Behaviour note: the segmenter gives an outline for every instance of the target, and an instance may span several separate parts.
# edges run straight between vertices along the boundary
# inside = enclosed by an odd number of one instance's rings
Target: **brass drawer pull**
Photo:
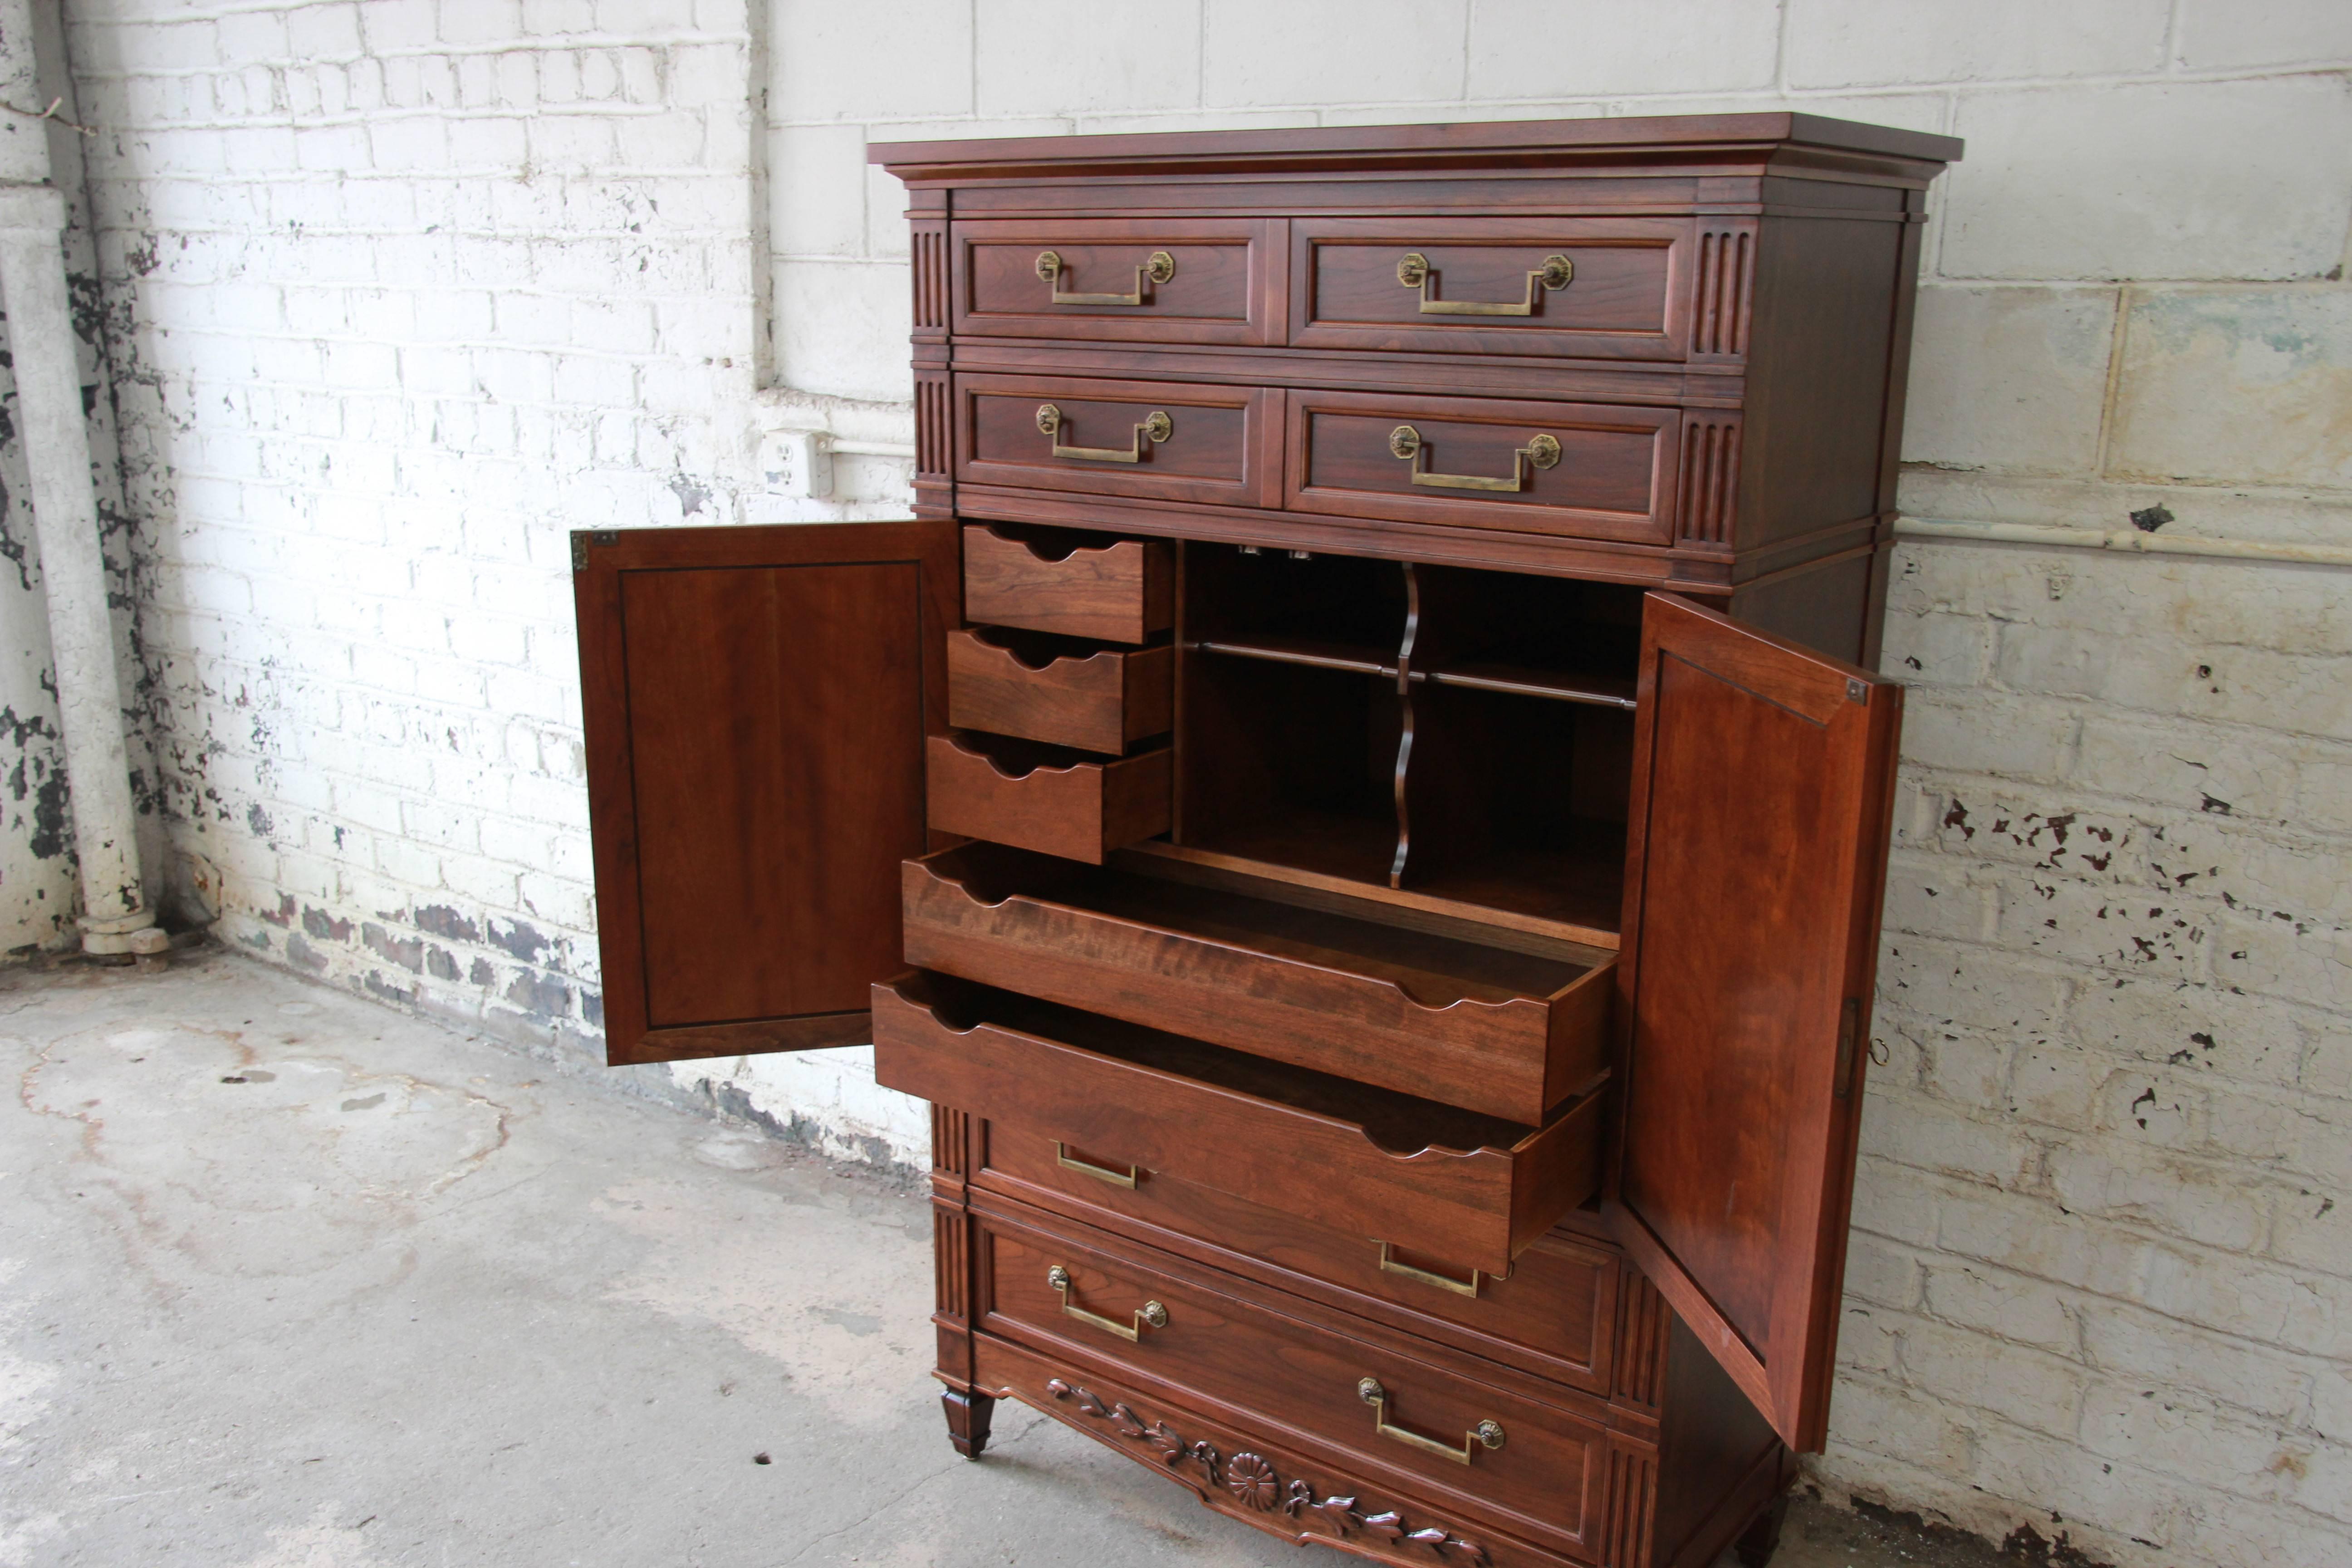
[[[1055,251],[1048,250],[1039,254],[1034,264],[1037,274],[1052,287],[1051,302],[1056,305],[1079,305],[1138,307],[1146,304],[1146,284],[1164,284],[1171,279],[1177,268],[1173,258],[1167,251],[1155,251],[1136,270],[1136,285],[1133,293],[1065,292],[1059,288],[1058,278],[1067,268]]]
[[[1494,1451],[1503,1447],[1507,1436],[1499,1422],[1483,1418],[1464,1438],[1459,1447],[1391,1424],[1387,1417],[1388,1393],[1377,1380],[1369,1376],[1360,1380],[1356,1389],[1360,1398],[1374,1406],[1376,1434],[1466,1466],[1472,1462],[1476,1446]]]
[[[1415,486],[1489,491],[1519,492],[1526,489],[1530,469],[1549,469],[1559,463],[1562,452],[1559,441],[1549,434],[1539,434],[1514,453],[1514,474],[1503,479],[1428,472],[1424,466],[1427,449],[1418,430],[1408,424],[1395,427],[1390,437],[1390,450],[1395,458],[1413,464],[1412,481]]]
[[[1567,286],[1574,275],[1573,263],[1565,256],[1557,253],[1547,256],[1539,268],[1527,273],[1527,294],[1524,302],[1465,302],[1440,300],[1430,297],[1435,273],[1423,253],[1408,253],[1398,264],[1397,276],[1401,285],[1420,289],[1419,312],[1425,314],[1530,317],[1540,289],[1556,291]]]
[[[1510,1269],[1499,1275],[1490,1275],[1474,1268],[1468,1279],[1465,1280],[1412,1266],[1395,1259],[1392,1243],[1381,1242],[1379,1268],[1384,1272],[1391,1273],[1456,1294],[1475,1299],[1481,1295],[1484,1283],[1490,1279],[1502,1281],[1510,1279]]]
[[[1073,1156],[1063,1142],[1056,1141],[1055,1144],[1057,1164],[1062,1168],[1083,1173],[1109,1184],[1130,1190],[1135,1189],[1142,1173],[1139,1167],[1129,1167],[1123,1170],[1101,1165]]]
[[[1066,1268],[1056,1263],[1048,1268],[1048,1284],[1061,1295],[1063,1313],[1118,1336],[1130,1342],[1139,1342],[1145,1329],[1164,1329],[1171,1321],[1166,1307],[1157,1300],[1148,1300],[1134,1313],[1131,1324],[1097,1314],[1076,1305],[1071,1300],[1072,1280]]]
[[[1054,438],[1052,456],[1058,458],[1130,464],[1141,462],[1147,441],[1156,444],[1167,441],[1172,434],[1172,419],[1163,411],[1154,411],[1134,427],[1132,448],[1087,447],[1061,445],[1057,433],[1065,420],[1057,406],[1050,403],[1039,405],[1034,417],[1039,430]]]

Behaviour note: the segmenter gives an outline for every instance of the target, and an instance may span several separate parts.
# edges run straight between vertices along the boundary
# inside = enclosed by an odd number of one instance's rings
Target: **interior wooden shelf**
[[[1408,680],[1416,685],[1428,684],[1614,708],[1629,711],[1635,708],[1635,681],[1630,677],[1548,670],[1495,662],[1465,662],[1431,669],[1411,668]],[[1204,639],[1189,645],[1194,651],[1394,679],[1397,663],[1370,649],[1313,639],[1254,637],[1247,639]]]

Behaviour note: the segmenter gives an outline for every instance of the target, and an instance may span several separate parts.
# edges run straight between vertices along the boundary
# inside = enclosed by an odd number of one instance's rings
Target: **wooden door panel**
[[[1902,689],[1669,595],[1651,594],[1644,608],[1620,979],[1625,1070],[1607,1212],[1628,1249],[1789,1444],[1816,1450],[1822,1441],[1834,1352]]]
[[[958,606],[958,545],[953,524],[942,521],[794,527],[654,530],[582,536],[575,575],[608,1059],[616,1063],[811,1047],[870,1038],[866,988],[902,966],[897,863],[926,849],[924,742],[946,730],[945,635]]]

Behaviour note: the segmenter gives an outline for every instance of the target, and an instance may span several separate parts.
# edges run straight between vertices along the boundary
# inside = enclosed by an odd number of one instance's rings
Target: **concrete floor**
[[[983,1463],[952,1455],[929,1378],[929,1216],[914,1187],[600,1089],[500,1047],[215,952],[156,975],[77,967],[0,975],[0,1056],[22,1087],[0,1113],[0,1563],[340,1568],[397,1564],[637,1565],[1300,1563],[1296,1549],[1200,1510],[1188,1494],[1041,1415],[1006,1405]],[[1924,1539],[1815,1507],[1800,1512],[1775,1568],[1857,1568],[1957,1560]]]

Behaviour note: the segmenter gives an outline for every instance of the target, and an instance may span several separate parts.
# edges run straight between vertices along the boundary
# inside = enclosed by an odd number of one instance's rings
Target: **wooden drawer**
[[[1433,216],[1295,220],[1292,228],[1290,343],[1299,347],[1651,360],[1682,360],[1688,351],[1691,220],[1626,217],[1534,218]]]
[[[1405,1342],[1345,1331],[1335,1321],[1310,1321],[1236,1279],[1183,1268],[1173,1259],[1066,1225],[1032,1226],[992,1214],[982,1222],[978,1328],[1241,1413],[1250,1425],[1306,1438],[1349,1474],[1402,1487],[1552,1549],[1591,1556],[1607,1465],[1605,1408],[1589,1398],[1515,1380],[1511,1390],[1433,1365],[1412,1354]],[[1267,1504],[1278,1507],[1284,1489],[1276,1475]],[[1376,1405],[1366,1380],[1384,1397]]]
[[[1297,510],[1663,545],[1670,542],[1677,410],[1630,406],[1295,391],[1288,394],[1286,505]]]
[[[1160,342],[1206,345],[1259,345],[1276,341],[1271,314],[1281,300],[1274,223],[1250,220],[1056,218],[965,221],[951,226],[957,265],[950,296],[954,333],[1103,342]]]
[[[1081,1146],[1239,1195],[1279,1202],[1324,1226],[1500,1274],[1523,1249],[1597,1190],[1601,1095],[1586,1096],[1540,1128],[1529,1128],[952,978],[925,973],[873,988],[877,1076],[887,1087],[985,1118],[1051,1131]]]
[[[1011,1123],[989,1122],[977,1183],[1026,1203],[1076,1211],[1095,1224],[1140,1236],[1153,1245],[1580,1389],[1604,1396],[1609,1392],[1621,1263],[1616,1250],[1555,1228],[1520,1253],[1507,1276],[1492,1276],[1312,1223],[1281,1207],[1238,1197],[1207,1185],[1130,1165],[1115,1151],[1097,1151]]]
[[[963,630],[948,635],[950,721],[953,725],[1100,752],[1121,753],[1137,740],[1168,731],[1172,721],[1173,649],[1168,646],[1137,650],[1060,651],[1066,646],[1013,633]]]
[[[965,374],[955,377],[957,480],[961,484],[1014,487],[1221,505],[1275,506],[1280,495],[1280,394],[1262,388],[1017,375]]]
[[[1173,548],[1164,542],[1126,540],[1094,542],[1090,536],[1055,532],[1006,533],[987,526],[967,525],[962,532],[965,617],[982,624],[1139,645],[1173,624]]]
[[[1605,1070],[1614,953],[1521,937],[1520,945],[1552,948],[1545,956],[1221,888],[1192,886],[1127,869],[1092,870],[988,844],[964,846],[903,865],[905,952],[908,963],[1526,1125],[1540,1123],[1554,1106],[1592,1089]],[[1288,892],[1282,884],[1244,880],[1261,895]],[[1349,902],[1369,916],[1384,907]]]
[[[927,738],[927,818],[930,828],[1098,864],[1109,850],[1168,831],[1172,793],[1171,752],[1165,747],[1133,757],[1096,761],[1021,741],[933,736]]]

